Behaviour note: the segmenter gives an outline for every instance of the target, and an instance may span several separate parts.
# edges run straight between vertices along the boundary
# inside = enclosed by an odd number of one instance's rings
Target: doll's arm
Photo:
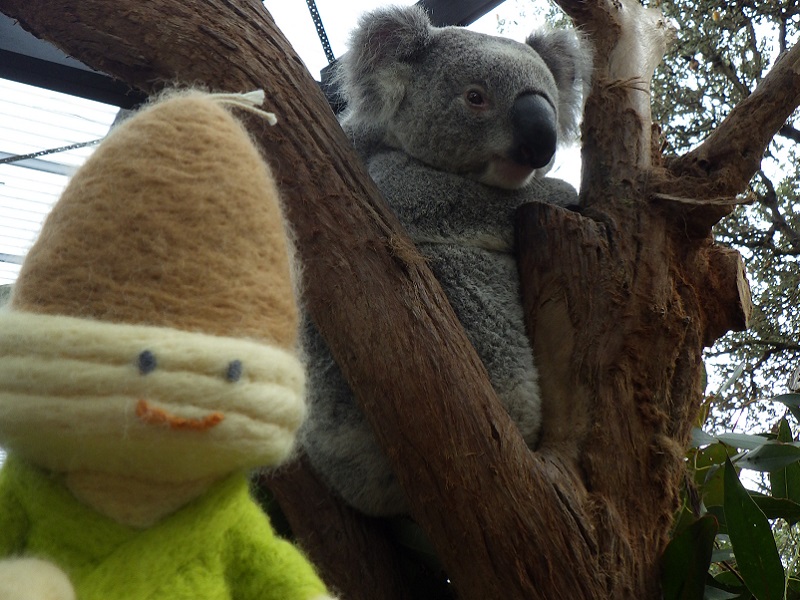
[[[267,519],[257,506],[253,505],[253,510],[258,518],[248,522],[248,526],[238,528],[230,533],[228,547],[234,555],[229,558],[227,574],[235,600],[335,600],[334,596],[327,592],[325,586],[306,557],[292,543],[277,537]]]
[[[13,477],[10,472],[12,466],[9,461],[0,472],[0,597],[4,600],[75,600],[74,590],[66,574],[52,563],[35,558],[24,558],[18,556],[26,550],[24,542],[28,526],[28,521],[22,506],[14,493]]]
[[[0,559],[2,559],[19,554],[24,550],[24,541],[28,527],[28,520],[23,509],[22,505],[14,492],[14,479],[11,472],[12,466],[10,458],[0,472]]]
[[[76,597],[72,585],[67,576],[60,568],[50,562],[34,558],[13,558],[0,561],[0,597],[4,600],[75,600]]]

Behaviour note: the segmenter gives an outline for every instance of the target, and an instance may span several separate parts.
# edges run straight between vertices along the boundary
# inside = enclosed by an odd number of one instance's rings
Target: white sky
[[[328,64],[324,54],[306,4],[303,0],[264,0],[264,4],[281,30],[304,60],[309,71],[318,79],[320,70]],[[334,54],[337,58],[346,51],[348,38],[360,15],[364,12],[390,3],[380,0],[357,0],[345,3],[337,0],[317,0],[317,7],[326,30]],[[468,27],[470,29],[497,36],[497,22],[501,17],[519,21],[518,25],[510,27],[507,36],[520,41],[538,25],[539,21],[519,19],[519,14],[523,11],[530,12],[530,0],[506,0],[505,2]],[[416,0],[393,0],[390,4],[401,5],[413,5]]]

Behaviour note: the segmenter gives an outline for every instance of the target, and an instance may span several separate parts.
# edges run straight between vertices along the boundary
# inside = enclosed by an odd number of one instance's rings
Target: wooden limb
[[[747,279],[743,260],[738,251],[713,244],[705,255],[708,261],[703,269],[697,269],[701,274],[703,290],[706,294],[703,301],[706,311],[707,321],[703,343],[708,347],[728,331],[742,331],[748,327],[752,316],[753,308],[750,286]]]
[[[606,52],[598,53],[598,56],[607,56],[616,43],[621,33],[620,23],[612,17],[617,12],[612,0],[555,0],[556,4],[571,18],[576,26],[590,35],[597,50],[606,50]],[[600,46],[607,45],[606,49]]]
[[[681,446],[668,438],[669,418],[659,400],[666,399],[670,383],[667,372],[647,366],[657,353],[660,357],[670,341],[663,340],[662,322],[653,322],[653,305],[666,304],[672,295],[669,288],[658,287],[667,266],[655,263],[664,239],[655,239],[646,252],[646,273],[641,273],[623,256],[637,252],[623,232],[615,232],[576,213],[548,205],[530,204],[518,209],[518,244],[524,306],[533,341],[544,401],[543,436],[539,453],[554,452],[570,460],[579,477],[573,484],[586,492],[578,506],[589,518],[581,523],[592,533],[591,563],[598,572],[626,573],[624,577],[603,582],[606,598],[658,597],[658,557],[665,544],[670,521],[676,505],[681,469]],[[612,466],[611,456],[626,456],[625,461]],[[651,335],[650,327],[659,327],[659,336]],[[660,481],[656,492],[650,478]],[[672,355],[681,351],[676,343]]]
[[[591,562],[601,572],[627,573],[625,577],[606,582],[606,598],[658,597],[659,557],[666,543],[682,477],[684,455],[691,424],[701,401],[702,347],[726,331],[744,326],[749,313],[748,290],[739,254],[712,245],[708,233],[703,240],[690,240],[672,224],[671,216],[655,211],[637,211],[637,222],[622,226],[619,218],[602,223],[551,205],[529,204],[518,210],[519,263],[524,303],[543,394],[543,437],[537,455],[553,451],[581,474],[572,484],[586,492],[570,505],[591,518],[581,522],[592,531]],[[610,457],[624,457],[618,464]]]
[[[669,215],[677,226],[682,228],[688,237],[694,239],[703,239],[708,237],[714,225],[733,211],[736,206],[749,204],[755,201],[756,197],[752,192],[736,197],[718,197],[705,199],[691,198],[659,193],[652,193],[650,199],[654,205]]]
[[[735,195],[742,192],[759,168],[765,150],[776,133],[781,131],[787,119],[800,104],[800,44],[796,44],[793,48],[779,58],[778,62],[762,80],[754,92],[735,107],[724,121],[694,150],[668,163],[668,170],[650,181],[651,192],[703,199]]]
[[[778,134],[796,143],[800,143],[800,132],[797,128],[787,124],[785,124],[779,129]]]
[[[278,501],[300,546],[307,551],[309,557],[320,569],[321,575],[331,588],[348,600],[408,600],[412,597],[398,569],[399,560],[395,548],[387,541],[384,523],[368,518],[355,511],[333,495],[313,472],[305,456],[287,466],[259,477],[259,483],[270,488]]]
[[[668,41],[673,34],[657,8],[644,8],[638,0],[599,0],[589,1],[557,0],[558,4],[571,16],[578,27],[587,34],[594,51],[594,73],[592,90],[586,102],[582,131],[583,170],[581,188],[582,204],[589,205],[629,191],[637,186],[642,173],[652,165],[652,135],[650,101],[650,83],[655,68],[661,60]],[[613,190],[621,185],[628,188]]]

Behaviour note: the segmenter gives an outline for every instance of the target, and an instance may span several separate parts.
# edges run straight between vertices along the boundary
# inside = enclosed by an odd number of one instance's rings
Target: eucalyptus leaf
[[[706,506],[713,505],[722,505],[723,499],[722,471],[721,467],[733,449],[719,442],[717,442],[700,449],[693,451],[692,459],[694,466],[695,483],[702,500]]]
[[[746,592],[746,588],[744,588],[740,578],[734,573],[730,571],[722,571],[710,579],[714,580],[709,584],[729,591],[742,593]]]
[[[776,396],[766,399],[769,401],[782,403],[788,407],[800,407],[800,393],[787,393]]]
[[[771,497],[769,496],[757,495],[751,492],[751,496],[759,508],[768,519],[775,519],[780,518],[784,519],[791,525],[800,522],[800,504],[788,499]]]
[[[700,518],[671,540],[662,557],[662,587],[664,600],[702,600],[704,596],[705,582],[710,564],[714,541],[718,528],[716,519],[711,514]]]
[[[768,520],[739,480],[735,469],[731,461],[726,461],[724,480],[725,490],[724,510],[727,524],[727,532],[730,537],[739,573],[756,600],[783,600],[785,580],[783,567]]]
[[[769,441],[769,438],[762,436],[748,434],[734,433],[723,433],[715,436],[694,427],[692,431],[691,446],[697,448],[713,444],[718,441],[733,447],[749,450],[754,449]]]
[[[770,490],[774,498],[783,498],[791,500],[796,503],[800,501],[800,464],[794,463],[783,468],[770,472]],[[794,437],[788,422],[784,417],[780,422],[778,434],[778,441],[790,443],[794,441]]]
[[[712,586],[706,586],[705,589],[703,598],[706,600],[731,600],[737,598],[739,598],[740,594],[723,590]]]
[[[702,499],[706,507],[718,506],[722,506],[724,502],[724,492],[723,477],[724,469],[717,466],[709,468],[700,491],[702,495]]]
[[[800,591],[800,580],[796,576],[792,577],[789,577],[788,582],[788,587],[790,591],[796,594]]]
[[[714,395],[718,397],[734,384],[741,376],[743,374],[745,367],[745,363],[741,362],[734,370],[730,377],[726,380]]]
[[[724,465],[726,458],[728,458],[733,449],[720,442],[716,442],[701,449],[696,450],[694,454],[694,465],[696,469],[703,469],[708,470],[709,467]]]
[[[770,472],[785,468],[800,461],[800,446],[794,443],[768,442],[753,450],[740,459],[736,463],[737,467],[753,470]]]
[[[691,436],[691,447],[697,448],[711,444],[715,443],[717,441],[715,437],[707,433],[696,427],[692,429]]]
[[[749,450],[753,450],[768,442],[769,438],[761,436],[747,434],[727,433],[716,435],[716,439],[724,443],[734,447]]]

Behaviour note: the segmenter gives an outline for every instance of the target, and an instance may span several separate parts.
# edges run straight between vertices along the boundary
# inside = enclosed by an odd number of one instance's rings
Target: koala
[[[578,203],[576,191],[564,181],[544,178],[552,163],[558,142],[576,133],[584,94],[591,71],[591,58],[579,35],[561,30],[532,33],[525,44],[456,27],[434,27],[421,7],[392,7],[365,14],[351,37],[350,50],[341,60],[337,77],[349,107],[340,122],[367,165],[369,173],[427,261],[486,368],[493,387],[530,448],[534,448],[539,435],[541,402],[531,346],[525,331],[514,248],[514,212],[522,203],[539,201],[568,206]],[[408,513],[407,500],[324,340],[309,321],[304,330],[309,373],[309,414],[300,440],[315,470],[352,506],[369,515],[384,516]]]

